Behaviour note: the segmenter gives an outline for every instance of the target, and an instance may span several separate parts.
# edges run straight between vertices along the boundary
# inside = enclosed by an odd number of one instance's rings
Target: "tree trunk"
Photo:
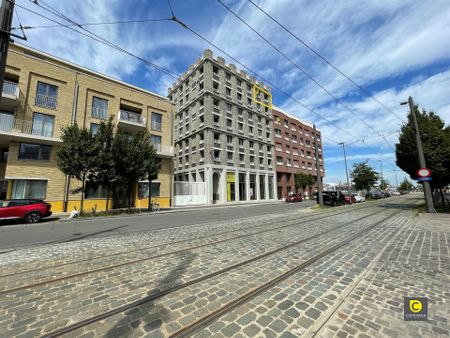
[[[110,184],[107,184],[107,190],[106,205],[106,212],[108,212],[109,208],[109,202],[111,189],[110,188]]]
[[[84,193],[85,187],[86,175],[83,175],[82,180],[82,184],[80,206],[80,214],[82,214],[84,209],[83,210],[84,206]]]
[[[442,188],[439,188],[439,191],[441,199],[441,203],[443,207],[446,207],[445,202],[445,200]]]

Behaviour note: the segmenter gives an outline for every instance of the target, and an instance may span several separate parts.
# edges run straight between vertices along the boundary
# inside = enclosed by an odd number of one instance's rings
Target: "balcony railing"
[[[102,119],[106,119],[108,118],[108,114],[107,110],[103,108],[93,107],[92,106],[92,111],[91,116],[95,118]]]
[[[130,122],[140,124],[145,125],[145,119],[139,113],[127,111],[125,110],[120,110],[119,116],[119,120],[122,121]]]
[[[58,98],[40,94],[36,94],[35,103],[36,106],[38,106],[52,109],[56,109],[57,103],[57,99]]]
[[[51,138],[53,137],[53,125],[48,125],[50,124],[42,125],[39,129],[36,125],[33,129],[33,121],[29,120],[25,120],[17,119],[12,115],[0,114],[0,132],[4,132],[24,134],[30,135],[41,136]]]
[[[18,98],[19,94],[19,90],[18,83],[6,80],[5,79],[3,86],[2,92],[3,96],[7,95],[8,96],[12,96],[16,98]]]
[[[174,152],[173,146],[170,146],[158,144],[152,144],[153,148],[156,150],[157,154],[167,155],[169,156],[173,156]]]

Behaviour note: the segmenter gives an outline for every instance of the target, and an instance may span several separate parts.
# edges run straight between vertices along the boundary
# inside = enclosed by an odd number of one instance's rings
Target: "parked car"
[[[345,204],[350,204],[350,197],[351,199],[351,203],[356,204],[356,200],[354,196],[354,195],[345,194],[344,197]]]
[[[343,205],[345,204],[344,194],[342,192],[338,191],[324,191],[322,192],[323,198],[323,202],[324,204],[332,206]]]
[[[286,197],[285,201],[289,203],[292,202],[302,202],[303,200],[302,196],[299,194],[291,194]]]
[[[40,221],[43,217],[47,217],[52,214],[51,209],[51,204],[47,203],[42,200],[34,199],[15,199],[11,200],[4,200],[0,201],[0,220],[13,220],[18,219],[23,220],[28,223],[35,223]]]
[[[355,201],[355,203],[358,203],[365,202],[365,197],[359,194],[354,194],[352,195]]]

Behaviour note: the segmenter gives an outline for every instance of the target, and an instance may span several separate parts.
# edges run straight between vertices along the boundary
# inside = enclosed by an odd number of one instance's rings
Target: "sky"
[[[248,0],[221,0],[286,56],[284,57],[246,26],[216,0],[171,0],[173,11],[178,19],[257,74],[272,86],[273,102],[284,110],[304,120],[317,125],[323,134],[326,182],[340,183],[346,181],[342,142],[347,143],[346,150],[349,171],[355,163],[366,162],[379,172],[383,166],[383,175],[393,186],[408,176],[395,165],[395,145],[398,140],[398,133],[407,116],[408,108],[399,104],[412,96],[419,107],[437,112],[448,125],[450,121],[450,3],[446,0],[370,0],[364,1],[252,0],[259,6],[368,92],[372,98],[360,90],[272,21]],[[146,63],[64,27],[41,27],[55,24],[23,8],[40,13],[61,23],[69,24],[44,9],[47,4],[79,24],[133,20],[168,19],[172,14],[167,0],[140,1],[134,0],[87,0],[83,1],[55,0],[37,1],[40,6],[28,0],[16,0],[16,11],[13,24],[34,27],[26,30],[27,40],[18,42],[165,96],[174,78]],[[181,74],[200,57],[204,49],[209,48],[217,55],[223,56],[228,63],[237,63],[174,21],[165,20],[120,24],[84,26],[88,30],[132,53],[175,74]],[[305,73],[312,77],[321,87],[314,83]],[[372,97],[382,103],[387,109],[375,101]]]

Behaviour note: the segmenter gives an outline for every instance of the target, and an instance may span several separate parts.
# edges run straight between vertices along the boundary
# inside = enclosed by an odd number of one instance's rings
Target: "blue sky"
[[[338,1],[276,0],[254,1],[264,9],[353,79],[404,120],[408,109],[398,104],[411,95],[421,107],[435,111],[449,123],[450,118],[450,3],[446,0]],[[402,121],[359,90],[271,21],[247,0],[224,0],[225,3],[317,80],[322,85],[368,124],[370,128],[355,117],[239,21],[215,0],[171,0],[176,16],[196,31],[287,93],[337,125],[339,129],[299,105],[278,91],[273,89],[274,103],[292,114],[317,125],[322,130],[325,146],[326,182],[337,182],[346,180],[342,149],[336,142],[348,142],[347,158],[350,166],[355,162],[367,161],[378,170],[382,159],[385,178],[395,185],[395,153],[379,134],[384,135],[390,145],[395,146]],[[120,52],[64,28],[39,28],[27,30],[27,45],[166,96],[168,86],[173,83],[173,78]],[[172,21],[86,27],[90,30],[136,54],[176,73],[182,73],[208,48],[220,55],[215,49]],[[44,0],[41,4],[48,4],[79,23],[123,20],[162,19],[171,17],[167,0],[139,1],[100,0],[70,1]],[[18,16],[24,26],[48,25],[52,23],[18,7]],[[63,22],[27,0],[16,0],[17,5],[28,8]],[[406,175],[402,172],[397,172],[399,181]],[[16,14],[14,25],[19,25]]]

